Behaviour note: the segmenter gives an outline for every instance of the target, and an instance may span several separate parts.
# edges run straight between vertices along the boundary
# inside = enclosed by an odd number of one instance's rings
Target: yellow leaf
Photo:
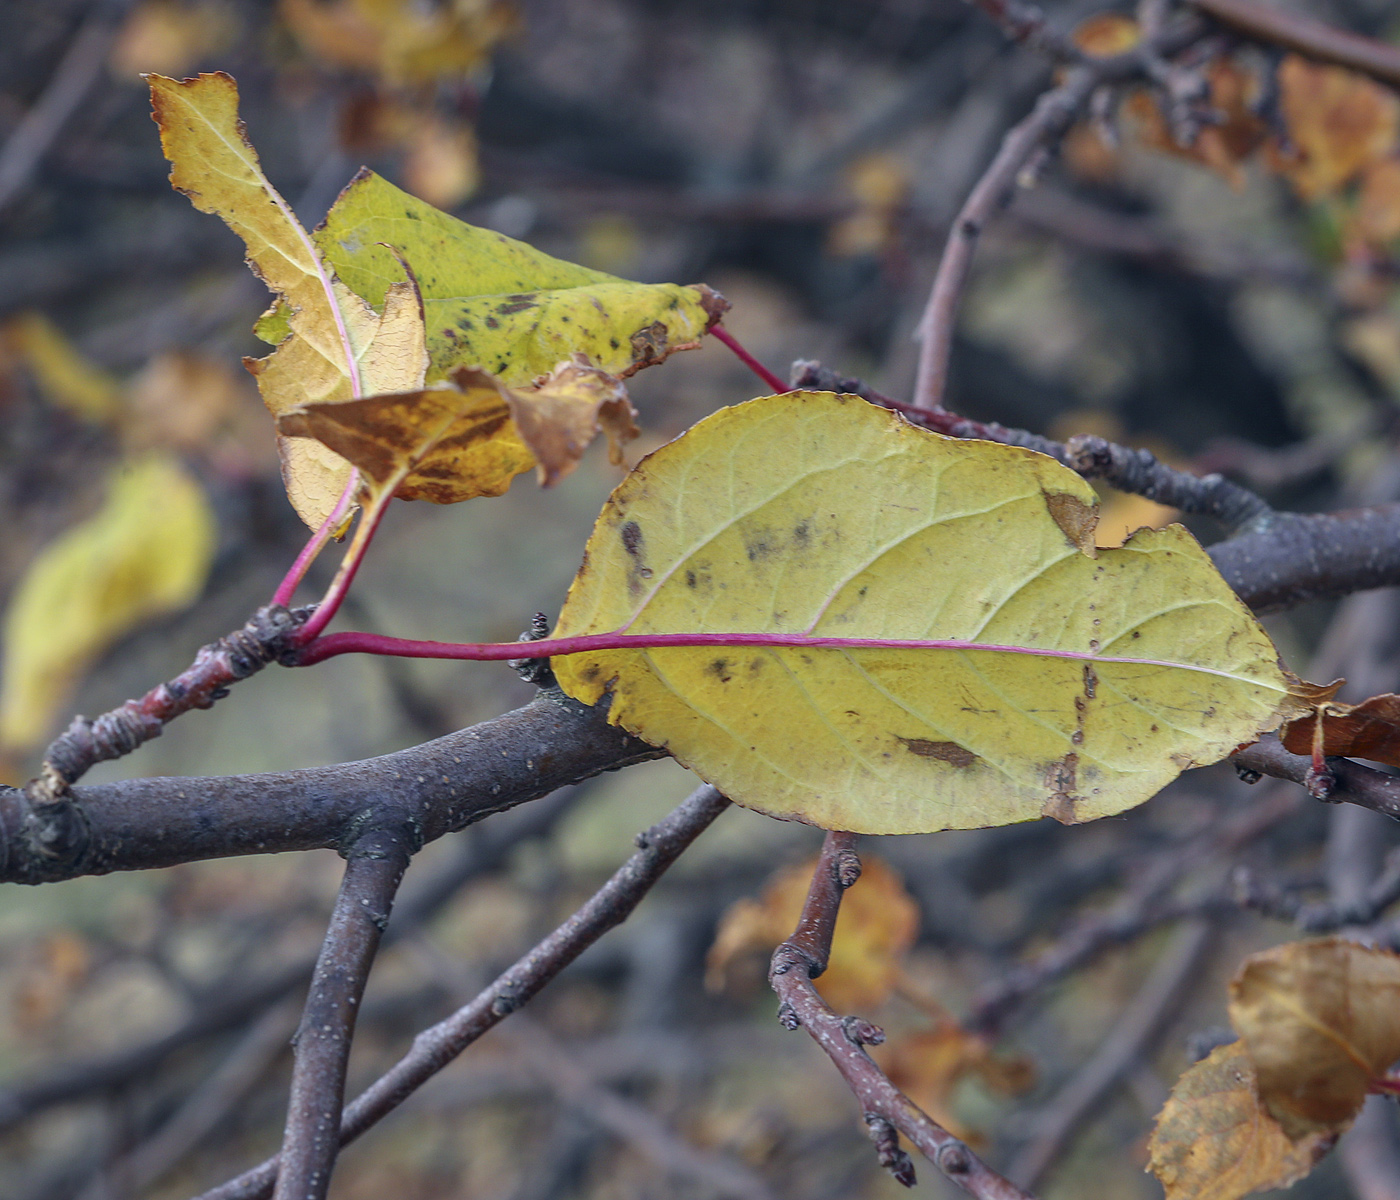
[[[1357,73],[1339,67],[1316,64],[1296,55],[1289,55],[1279,67],[1280,105],[1296,153],[1287,158],[1280,156],[1279,166],[1303,199],[1314,200],[1334,193],[1370,164],[1386,156],[1394,148],[1400,126],[1400,99],[1390,90]]]
[[[480,180],[475,133],[469,125],[459,121],[448,121],[434,114],[429,114],[417,120],[407,139],[407,153],[403,164],[404,180],[410,192],[438,208],[452,208],[467,200],[476,190]]]
[[[1095,57],[1113,57],[1133,49],[1141,40],[1141,29],[1136,21],[1126,16],[1108,13],[1089,18],[1078,25],[1071,35],[1073,43],[1087,55]]]
[[[335,277],[288,206],[264,176],[238,116],[238,93],[232,77],[216,72],[181,82],[156,75],[149,77],[154,114],[161,131],[162,146],[172,164],[171,183],[202,211],[218,213],[245,242],[250,266],[288,307],[287,337],[270,357],[247,364],[257,377],[264,401],[274,416],[302,405],[377,393],[407,391],[422,385],[427,364],[420,304],[411,283],[387,282],[380,289],[381,315]],[[293,504],[309,527],[318,528],[338,498],[351,469],[311,443],[283,448],[284,475]]]
[[[88,360],[45,315],[32,311],[15,316],[3,327],[3,344],[6,351],[29,371],[47,399],[85,419],[105,423],[113,421],[119,414],[121,390],[116,380]]]
[[[1335,1142],[1336,1134],[1312,1134],[1295,1143],[1262,1106],[1256,1094],[1254,1072],[1249,1056],[1239,1042],[1219,1048],[1183,1073],[1159,1115],[1149,1146],[1149,1169],[1164,1186],[1167,1200],[1234,1200],[1258,1191],[1284,1187],[1306,1176]]]
[[[880,859],[863,854],[861,877],[843,898],[836,925],[828,967],[814,983],[828,1003],[840,1013],[872,1009],[884,1003],[900,977],[900,964],[918,932],[918,907],[906,891],[898,874]],[[803,907],[816,859],[774,872],[759,900],[743,899],[732,905],[723,916],[707,959],[706,982],[713,991],[721,989],[734,960],[755,950],[769,955],[776,946],[793,934]]]
[[[279,13],[297,38],[310,52],[331,63],[373,73],[390,84],[419,84],[468,75],[481,67],[494,46],[518,26],[512,7],[500,0],[466,0],[430,5],[400,0],[280,0]]]
[[[49,545],[31,566],[10,600],[3,627],[3,676],[0,680],[0,747],[23,750],[47,736],[58,708],[65,701],[76,679],[94,658],[141,622],[185,607],[198,596],[207,575],[216,542],[214,519],[201,490],[174,458],[152,454],[129,465],[116,476],[102,510]]]
[[[240,23],[234,10],[219,0],[204,0],[192,3],[179,0],[144,0],[132,9],[124,21],[112,48],[109,61],[112,72],[123,80],[136,83],[141,73],[152,72],[174,75],[182,74],[202,60],[225,49],[238,36]]]
[[[551,257],[494,231],[472,227],[409,195],[371,172],[361,172],[341,195],[315,234],[316,244],[343,281],[372,304],[378,304],[389,282],[403,274],[387,246],[393,246],[413,267],[423,296],[430,359],[427,382],[446,379],[460,366],[483,368],[513,387],[526,385],[578,352],[608,374],[625,377],[681,349],[692,348],[729,305],[704,286],[638,284]],[[267,318],[259,336],[276,337],[277,317]]]
[[[1255,1066],[1260,1098],[1288,1135],[1297,1139],[1319,1131],[1336,1133],[1348,1126],[1364,1102],[1370,1081],[1383,1075],[1400,1057],[1400,955],[1335,937],[1285,944],[1249,957],[1230,984],[1230,1018]]]
[[[1400,159],[1389,157],[1369,166],[1363,175],[1353,227],[1364,240],[1381,247],[1400,236]]]
[[[1144,532],[1118,550],[1094,551],[1095,494],[1080,477],[1047,457],[1014,447],[935,436],[851,395],[790,393],[719,411],[646,459],[615,491],[595,526],[555,634],[785,634],[798,644],[608,649],[555,657],[555,673],[567,693],[589,704],[612,692],[609,719],[670,753],[740,804],[830,828],[885,834],[995,825],[1047,815],[1072,823],[1119,812],[1149,798],[1186,767],[1214,762],[1299,710],[1268,638],[1184,528]],[[970,642],[1005,650],[922,645],[806,647],[813,637]]]
[[[1021,1056],[996,1056],[987,1038],[968,1032],[952,1021],[945,1021],[932,1028],[895,1038],[876,1054],[893,1083],[944,1128],[965,1140],[980,1141],[978,1135],[959,1120],[951,1107],[954,1092],[964,1079],[975,1078],[990,1090],[1005,1095],[1017,1095],[1031,1088],[1036,1077],[1032,1063]]]

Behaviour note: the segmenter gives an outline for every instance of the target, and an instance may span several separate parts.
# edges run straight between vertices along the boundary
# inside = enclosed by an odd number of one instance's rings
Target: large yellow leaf
[[[198,596],[207,575],[216,541],[214,520],[201,490],[174,458],[153,454],[126,467],[114,480],[103,508],[96,515],[62,535],[36,559],[10,600],[3,627],[3,677],[0,681],[0,748],[24,749],[44,738],[77,676],[99,654],[143,620],[185,607]]]
[[[1260,1098],[1288,1135],[1297,1139],[1319,1131],[1335,1133],[1348,1126],[1360,1109],[1372,1080],[1385,1074],[1400,1057],[1400,955],[1335,937],[1285,944],[1249,957],[1230,985],[1230,1017],[1256,1068]]]
[[[1159,1116],[1149,1146],[1149,1170],[1160,1179],[1168,1200],[1234,1200],[1261,1190],[1283,1187],[1307,1175],[1336,1140],[1336,1134],[1313,1134],[1295,1143],[1263,1107],[1256,1094],[1253,1064],[1239,1042],[1216,1048],[1210,1056],[1188,1069],[1177,1082]]]
[[[38,312],[30,311],[17,315],[0,328],[0,349],[21,363],[30,372],[48,400],[88,420],[110,424],[118,418],[121,405],[121,389],[116,380],[86,358],[50,319]]]
[[[556,657],[555,671],[566,692],[590,704],[612,692],[610,719],[669,752],[741,804],[830,828],[885,834],[995,825],[1047,815],[1072,823],[1119,812],[1150,797],[1185,767],[1214,762],[1298,709],[1271,642],[1187,532],[1178,526],[1140,533],[1120,549],[1094,551],[1095,493],[1080,477],[1047,457],[1014,447],[940,437],[852,396],[793,392],[720,411],[642,462],[614,493],[599,517],[555,634],[786,634],[797,644],[627,647]],[[882,639],[924,645],[807,645],[811,638]],[[929,641],[975,643],[983,648],[929,646]]]
[[[635,283],[557,259],[496,232],[467,225],[399,189],[372,172],[364,171],[345,189],[314,236],[324,256],[350,288],[376,306],[392,281],[403,277],[395,252],[414,268],[424,299],[430,359],[428,382],[446,378],[459,366],[484,368],[512,386],[524,385],[579,351],[610,375],[626,376],[696,342],[729,305],[707,287]],[[276,321],[263,322],[259,335],[276,338]]]
[[[237,87],[230,76],[216,72],[180,82],[157,75],[149,77],[155,119],[160,127],[163,150],[172,163],[171,182],[202,211],[219,214],[246,243],[250,266],[286,306],[285,338],[271,356],[250,364],[269,410],[276,416],[300,405],[420,388],[427,365],[421,305],[401,266],[394,281],[379,289],[380,314],[336,277],[285,201],[267,180],[239,119]],[[305,441],[283,447],[284,474],[292,502],[308,525],[317,528],[330,511],[349,477],[350,466],[316,443]]]

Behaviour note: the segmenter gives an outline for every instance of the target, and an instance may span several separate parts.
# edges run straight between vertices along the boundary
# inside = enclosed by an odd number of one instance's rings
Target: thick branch
[[[339,1130],[349,1054],[360,1003],[402,877],[418,845],[411,822],[383,813],[346,849],[346,867],[297,1032],[295,1057],[275,1200],[324,1200],[340,1145]]]
[[[1352,803],[1400,820],[1400,779],[1344,758],[1329,758],[1327,762],[1335,782],[1327,800],[1336,803]],[[1289,780],[1307,787],[1312,763],[1309,757],[1288,753],[1274,735],[1267,735],[1259,741],[1232,754],[1231,759],[1237,769]]]
[[[161,867],[200,859],[345,846],[372,812],[392,807],[417,823],[424,843],[561,787],[609,770],[663,755],[607,722],[604,709],[584,706],[555,691],[542,691],[532,703],[495,719],[414,748],[370,760],[296,771],[215,778],[152,778],[73,788],[71,798],[37,812],[20,790],[0,789],[0,882],[43,883],[82,875]],[[64,810],[68,831],[57,845],[45,837],[54,808]]]
[[[416,1037],[408,1054],[346,1108],[341,1125],[341,1145],[347,1144],[378,1122],[488,1030],[534,997],[544,986],[606,932],[622,922],[681,853],[728,807],[729,801],[708,785],[699,788],[659,824],[637,836],[638,851],[577,912],[466,1006]],[[277,1173],[277,1159],[271,1159],[205,1195],[200,1200],[251,1200],[268,1195]]]
[[[958,1139],[936,1124],[891,1083],[863,1047],[884,1041],[883,1031],[863,1020],[836,1016],[810,983],[825,969],[842,896],[860,875],[852,833],[827,833],[797,931],[774,951],[769,980],[781,1000],[780,1019],[790,1028],[805,1027],[833,1062],[859,1101],[882,1163],[907,1187],[914,1183],[913,1165],[899,1148],[896,1131],[903,1134],[954,1183],[981,1200],[1031,1200],[1028,1194],[988,1168]]]

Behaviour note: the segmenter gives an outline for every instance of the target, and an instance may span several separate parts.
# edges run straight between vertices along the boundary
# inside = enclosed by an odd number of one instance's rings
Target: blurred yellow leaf
[[[408,190],[423,200],[439,208],[450,209],[470,198],[477,189],[480,179],[476,136],[471,126],[462,121],[445,119],[435,114],[424,114],[415,123],[407,141],[407,153],[403,163],[404,181]]]
[[[1286,1133],[1296,1140],[1317,1132],[1337,1133],[1350,1124],[1364,1101],[1370,1084],[1400,1059],[1400,955],[1336,937],[1285,944],[1248,957],[1230,984],[1229,1016],[1254,1064],[1260,1098]]]
[[[12,318],[0,330],[0,347],[30,373],[48,401],[88,420],[110,424],[118,417],[121,404],[121,387],[114,378],[88,360],[48,318],[39,312],[29,311]]]
[[[966,1079],[976,1079],[993,1092],[1003,1095],[1019,1095],[1035,1084],[1035,1069],[1029,1060],[1019,1055],[995,1055],[987,1038],[968,1032],[952,1021],[945,1021],[933,1028],[898,1037],[876,1052],[891,1081],[939,1124],[965,1140],[979,1141],[978,1135],[959,1120],[950,1107],[955,1090]]]
[[[231,76],[215,72],[181,82],[156,75],[149,77],[153,106],[164,150],[172,164],[171,181],[199,210],[219,214],[247,244],[249,265],[288,307],[287,336],[270,356],[247,364],[257,377],[264,401],[274,416],[301,405],[372,394],[407,391],[422,385],[427,364],[420,302],[411,283],[385,281],[378,298],[384,307],[381,315],[335,277],[288,206],[264,175],[238,115],[238,93]],[[294,507],[310,527],[317,528],[332,509],[350,475],[350,466],[313,441],[282,447],[284,476]]]
[[[1316,1133],[1294,1142],[1265,1109],[1256,1095],[1253,1065],[1239,1042],[1219,1047],[1180,1076],[1158,1118],[1149,1146],[1149,1170],[1164,1185],[1167,1200],[1234,1200],[1258,1191],[1284,1187],[1307,1175],[1335,1142],[1336,1134]]]
[[[1303,199],[1314,200],[1335,193],[1370,164],[1381,160],[1394,149],[1400,126],[1400,101],[1393,92],[1362,75],[1337,67],[1313,63],[1297,55],[1288,55],[1278,69],[1281,108],[1294,149],[1290,155],[1277,154],[1277,165]]]
[[[901,961],[917,935],[919,912],[897,873],[876,856],[862,855],[862,875],[842,900],[827,970],[814,982],[826,1001],[839,1012],[870,1010],[884,1003],[901,976]],[[721,989],[735,960],[753,952],[769,953],[793,933],[803,907],[816,859],[774,872],[759,900],[740,899],[725,912],[707,958],[706,984],[713,990]]]
[[[202,60],[223,50],[238,36],[239,24],[235,10],[219,0],[198,0],[192,3],[175,0],[142,0],[127,15],[110,52],[109,61],[113,73],[123,80],[138,82],[141,73],[154,72],[171,75],[182,75]]]
[[[1342,323],[1340,331],[1342,344],[1396,393],[1400,396],[1400,318],[1386,310],[1361,314]]]
[[[833,225],[827,237],[827,252],[839,256],[875,255],[884,251],[895,235],[899,211],[906,202],[911,184],[908,166],[897,157],[887,154],[870,154],[858,159],[846,172],[845,182],[856,204],[856,210]]]
[[[23,749],[42,741],[76,680],[92,660],[141,622],[185,607],[196,598],[204,585],[217,540],[214,519],[201,489],[174,458],[152,454],[127,465],[115,476],[102,510],[52,542],[32,564],[10,599],[3,626],[3,673],[0,677],[0,748]]]
[[[206,448],[220,428],[232,420],[250,403],[257,404],[245,372],[235,375],[224,360],[178,349],[157,355],[131,380],[125,403],[125,418],[135,443],[142,446],[161,445],[187,450]]]
[[[1095,57],[1111,57],[1125,53],[1135,47],[1141,39],[1141,31],[1136,21],[1123,15],[1107,13],[1091,17],[1081,23],[1073,30],[1071,38],[1075,45],[1086,54]]]
[[[432,5],[405,0],[280,0],[278,12],[305,49],[333,65],[366,71],[391,84],[421,84],[468,75],[481,67],[495,46],[518,25],[513,6],[500,0],[454,0]]]
[[[1352,224],[1353,231],[1373,245],[1382,247],[1400,236],[1400,159],[1388,157],[1367,167],[1362,177],[1357,207]]]
[[[721,410],[643,460],[604,506],[560,617],[555,636],[666,634],[756,635],[754,644],[591,649],[553,659],[563,690],[589,704],[611,693],[610,720],[669,752],[740,804],[829,828],[886,834],[996,825],[1048,815],[1072,823],[1120,812],[1152,796],[1187,766],[1214,762],[1305,707],[1280,669],[1275,648],[1190,535],[1179,526],[1142,532],[1121,549],[1095,551],[1096,495],[1082,478],[1048,458],[1009,446],[939,437],[851,396],[791,393]],[[891,640],[897,645],[763,645],[757,639],[775,634],[796,639]]]

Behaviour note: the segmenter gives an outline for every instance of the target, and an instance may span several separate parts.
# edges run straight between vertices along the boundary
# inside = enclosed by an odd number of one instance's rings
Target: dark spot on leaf
[[[1134,630],[1131,635],[1132,639],[1138,639],[1140,636],[1140,631]]]
[[[666,358],[668,353],[668,330],[664,323],[658,320],[632,334],[630,338],[633,366],[637,368],[659,362]]]
[[[692,589],[696,587],[697,582],[697,578],[694,571],[688,569],[685,574],[686,585]]]
[[[916,756],[939,759],[957,768],[966,768],[972,766],[977,760],[977,756],[962,746],[954,742],[898,737],[908,751]]]
[[[761,657],[756,657],[749,662],[749,670],[750,674],[756,674],[762,669],[765,660]]]
[[[653,572],[646,564],[644,558],[642,531],[636,521],[628,521],[620,528],[620,537],[624,548],[629,557],[627,576],[629,590],[633,595],[643,590],[643,581],[651,577]]]
[[[1084,693],[1087,698],[1092,700],[1096,697],[1097,677],[1091,664],[1085,663],[1083,670],[1083,679]]]
[[[1072,751],[1047,766],[1044,783],[1050,794],[1042,809],[1042,815],[1050,817],[1063,824],[1078,824],[1080,821],[1073,806],[1084,798],[1075,793],[1079,755]]]
[[[610,337],[610,344],[612,349],[616,349],[620,348],[620,344],[619,340],[615,337]]]
[[[639,553],[642,537],[639,525],[634,521],[628,521],[621,528],[620,535],[625,550],[630,556],[637,557]]]
[[[1094,542],[1094,531],[1098,521],[1098,513],[1096,508],[1085,503],[1079,497],[1066,493],[1043,493],[1048,512],[1072,545],[1091,557],[1096,557],[1097,553]]]
[[[485,319],[485,323],[488,329],[494,330],[499,328],[499,323],[495,317],[488,315]]]
[[[705,670],[707,674],[713,675],[723,683],[727,683],[732,677],[728,669],[729,665],[728,660],[721,658],[713,661],[706,666]]]
[[[807,545],[810,539],[810,531],[808,522],[804,520],[795,526],[793,533],[794,543],[799,546],[804,547]]]

